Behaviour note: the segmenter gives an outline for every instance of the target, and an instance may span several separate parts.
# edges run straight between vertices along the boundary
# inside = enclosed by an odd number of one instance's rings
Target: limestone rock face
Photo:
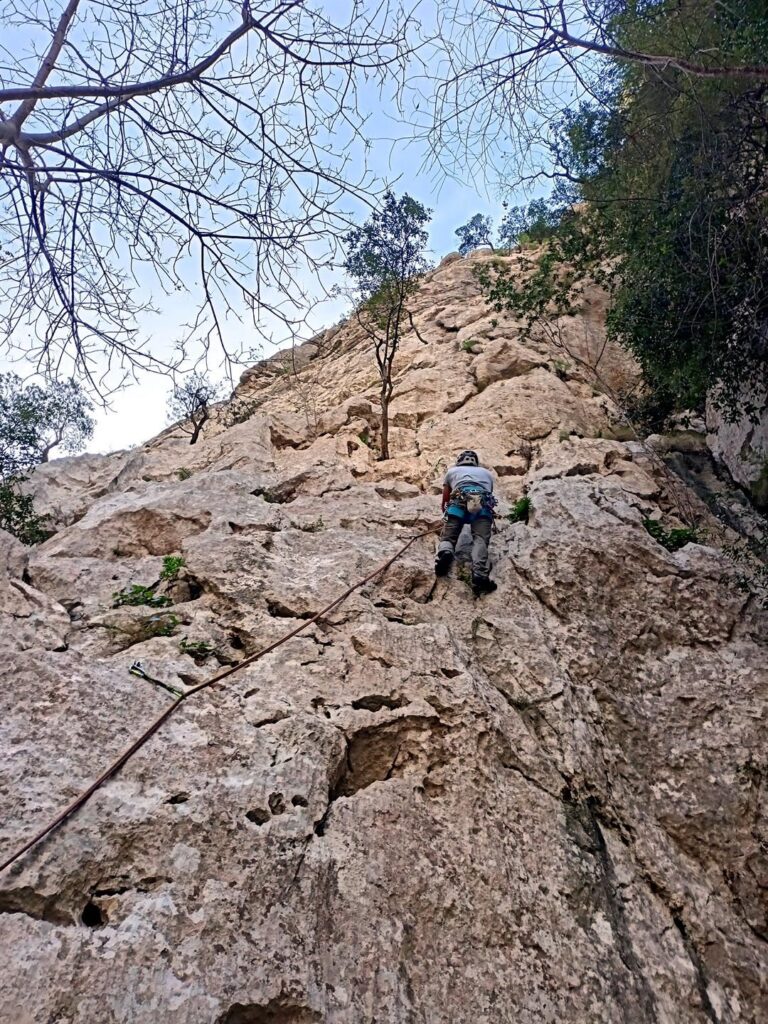
[[[765,395],[757,397],[756,404],[764,409],[756,422],[746,417],[731,423],[711,404],[707,411],[708,441],[713,453],[727,468],[735,481],[746,489],[762,509],[768,510],[768,410]]]
[[[682,487],[641,444],[612,440],[616,410],[584,366],[600,336],[601,296],[550,340],[524,342],[514,321],[489,315],[472,273],[473,260],[451,257],[427,278],[398,361],[389,462],[376,461],[377,387],[373,357],[352,324],[312,340],[292,373],[277,373],[270,360],[251,370],[194,447],[173,429],[133,452],[52,462],[31,483],[60,528],[46,543],[28,551],[0,536],[0,648],[3,658],[0,853],[7,856],[85,788],[169,704],[168,686],[181,692],[292,631],[386,560],[410,537],[438,523],[441,476],[458,450],[474,447],[497,474],[500,516],[492,542],[496,593],[475,601],[458,564],[447,580],[433,577],[434,536],[420,538],[387,572],[271,653],[189,699],[82,810],[0,875],[0,1020],[9,1024],[707,1024],[757,1024],[768,1019],[768,859],[765,722],[768,691],[766,614],[731,582],[705,507],[691,491],[684,497],[701,514],[701,542],[669,553],[642,526],[647,516],[675,525]],[[631,379],[635,367],[625,353],[607,349],[601,378]],[[134,584],[152,588],[156,605],[119,603],[115,596]],[[528,522],[510,522],[504,514],[525,491],[531,500]],[[176,575],[163,579],[163,557],[184,558]]]

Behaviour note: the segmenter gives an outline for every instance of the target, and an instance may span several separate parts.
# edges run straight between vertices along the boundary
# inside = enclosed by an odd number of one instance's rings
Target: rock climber
[[[456,459],[456,464],[447,471],[443,482],[442,505],[445,522],[441,532],[435,565],[435,573],[438,577],[447,575],[454,557],[456,543],[465,524],[469,524],[472,532],[472,572],[471,583],[476,596],[496,590],[498,585],[490,579],[489,545],[496,502],[493,492],[494,481],[491,471],[480,465],[477,452],[465,449]]]

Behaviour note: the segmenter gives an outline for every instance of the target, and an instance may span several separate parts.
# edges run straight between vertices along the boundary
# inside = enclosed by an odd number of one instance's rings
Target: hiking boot
[[[449,571],[454,557],[453,552],[446,550],[437,552],[435,563],[435,575],[439,577],[443,577],[447,575]]]
[[[472,588],[476,596],[493,592],[497,589],[497,584],[487,576],[483,576],[472,573]]]

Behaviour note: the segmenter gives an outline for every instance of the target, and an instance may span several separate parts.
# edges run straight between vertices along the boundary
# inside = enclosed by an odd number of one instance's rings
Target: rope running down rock
[[[81,793],[62,811],[43,828],[0,864],[0,872],[6,869],[83,806],[97,790],[117,772],[160,728],[186,700],[265,656],[304,630],[344,602],[351,594],[386,571],[416,541],[436,532],[441,528],[441,523],[410,538],[395,554],[367,576],[351,586],[332,602],[294,629],[235,665],[227,667],[206,680],[187,690],[174,700],[149,726],[90,786]]]

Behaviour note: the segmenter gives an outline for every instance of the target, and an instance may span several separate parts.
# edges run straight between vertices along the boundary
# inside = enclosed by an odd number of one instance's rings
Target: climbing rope
[[[270,653],[335,609],[353,593],[382,574],[418,540],[438,531],[442,523],[410,538],[395,554],[367,576],[352,585],[332,602],[285,635],[234,665],[223,669],[208,679],[181,693],[147,728],[100,776],[44,827],[0,864],[0,871],[5,870],[25,853],[53,831],[86,803],[95,792],[124,766],[130,759],[160,728],[186,700],[239,671]]]

